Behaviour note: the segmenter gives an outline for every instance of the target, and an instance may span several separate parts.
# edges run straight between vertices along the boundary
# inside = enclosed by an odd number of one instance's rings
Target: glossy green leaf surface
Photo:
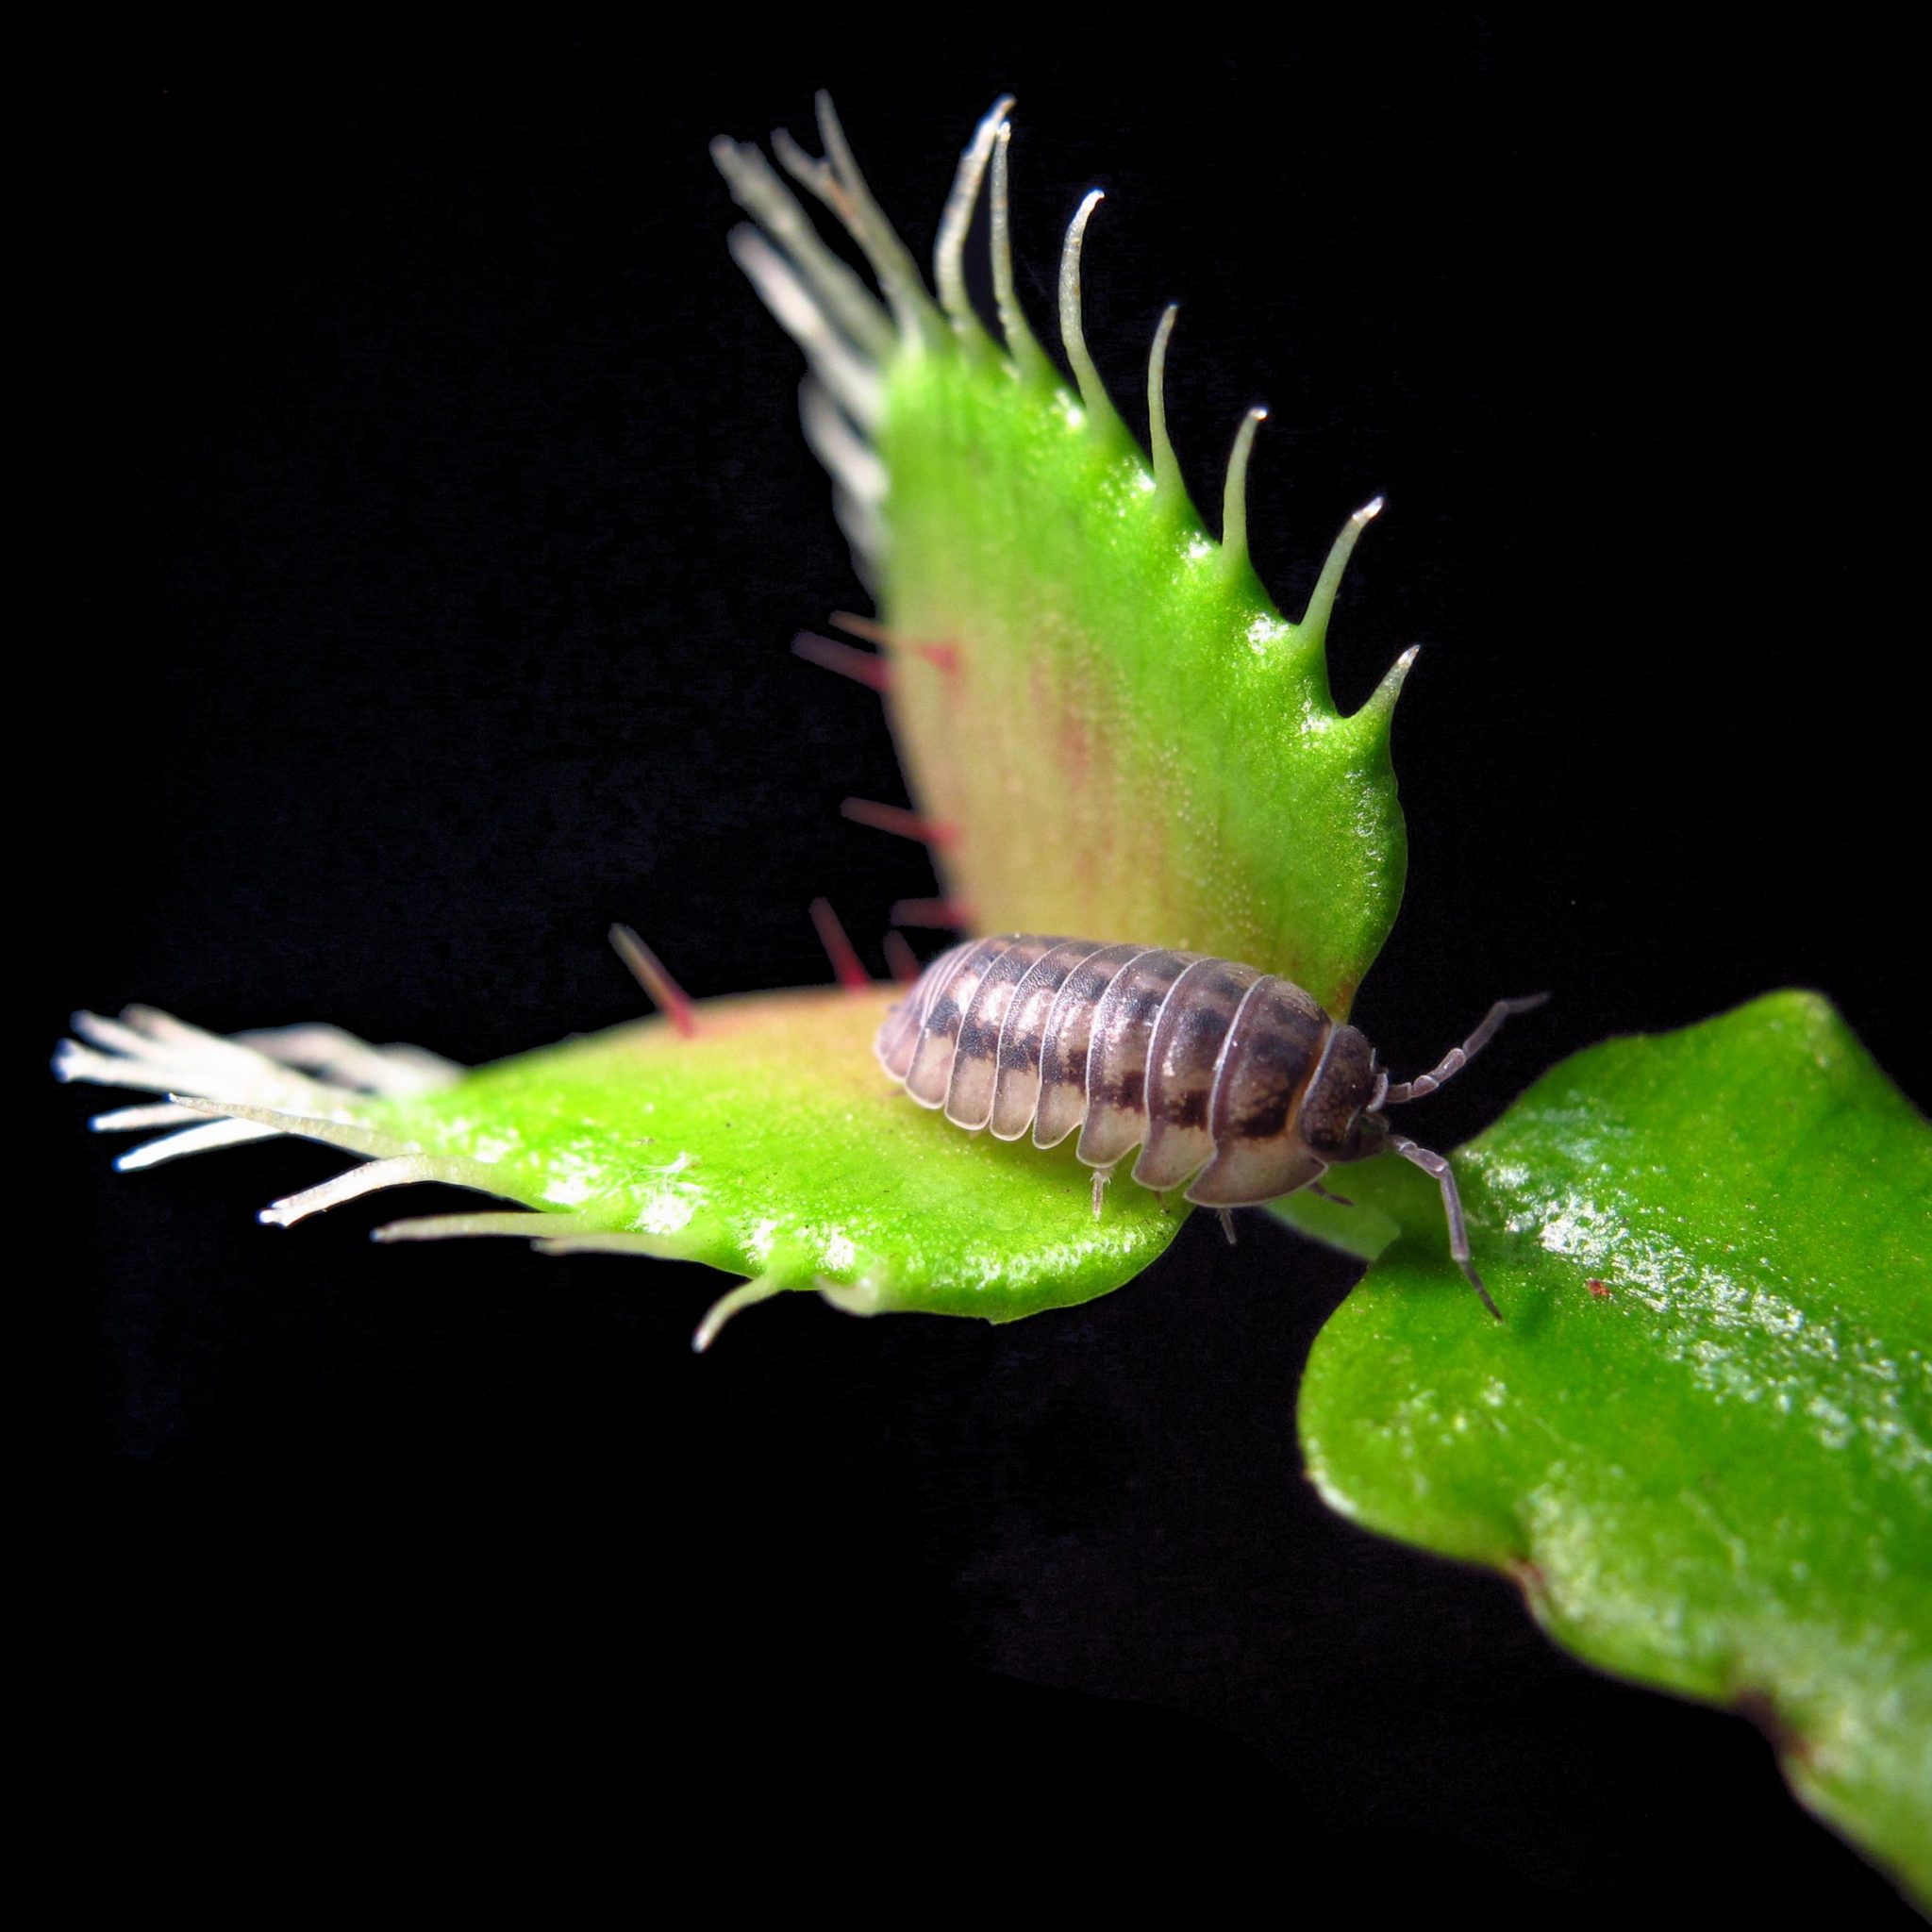
[[[1482,1321],[1446,1254],[1437,1192],[1425,1177],[1386,1158],[1349,1174],[1368,1245],[1394,1238],[1317,1342],[1302,1391],[1299,1427],[1311,1474],[1333,1507],[1374,1529],[1510,1572],[1551,1633],[1589,1660],[1650,1684],[1751,1710],[1778,1740],[1788,1774],[1807,1802],[1921,1890],[1932,1895],[1932,1131],[1817,995],[1784,991],[1676,1034],[1608,1041],[1555,1068],[1456,1160],[1479,1262],[1507,1322]],[[1332,1239],[1350,1210],[1296,1199],[1288,1218]]]
[[[71,1048],[63,1068],[77,1078],[196,1092],[221,1119],[214,1132],[291,1132],[363,1155],[369,1163],[264,1212],[282,1224],[378,1187],[432,1179],[506,1198],[536,1212],[471,1211],[398,1224],[382,1232],[392,1241],[471,1235],[522,1235],[554,1249],[591,1248],[698,1261],[751,1278],[720,1306],[727,1310],[779,1291],[816,1290],[851,1313],[913,1309],[1005,1321],[1092,1298],[1129,1280],[1165,1248],[1187,1210],[1134,1187],[1112,1188],[1096,1217],[1088,1174],[1067,1153],[964,1134],[908,1099],[879,1070],[872,1042],[893,991],[814,990],[700,1003],[691,1038],[656,1018],[441,1078],[425,1091],[382,1094],[315,1079],[259,1051],[138,1009],[122,1024],[82,1020],[83,1031],[127,1055],[115,1062]],[[385,1055],[354,1043],[379,1082]]]
[[[507,1194],[569,1214],[575,1224],[634,1235],[648,1251],[749,1275],[777,1290],[831,1289],[841,1306],[860,1314],[912,1308],[1004,1321],[1095,1297],[1133,1276],[1167,1245],[1184,1209],[1164,1210],[1144,1190],[1116,1190],[1094,1217],[1086,1173],[1066,1156],[962,1134],[898,1091],[878,1068],[871,1045],[891,992],[871,995],[808,991],[701,1004],[693,1039],[655,1019],[483,1068],[456,1087],[396,1109],[389,1124],[420,1146],[487,1163]]]

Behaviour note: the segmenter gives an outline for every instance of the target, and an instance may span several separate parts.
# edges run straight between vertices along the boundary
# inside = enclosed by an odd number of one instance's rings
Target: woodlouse
[[[1392,1150],[1440,1183],[1452,1254],[1491,1314],[1502,1318],[1472,1262],[1460,1197],[1447,1158],[1391,1131],[1381,1109],[1432,1093],[1482,1048],[1508,1016],[1541,1006],[1545,995],[1496,1002],[1472,1035],[1425,1074],[1394,1084],[1359,1030],[1335,1022],[1307,991],[1252,967],[1194,953],[1031,935],[1007,935],[961,943],[935,960],[889,1013],[875,1042],[881,1064],[914,1100],[965,1129],[1055,1147],[1078,1128],[1077,1159],[1094,1169],[1094,1214],[1116,1165],[1139,1146],[1131,1178],[1142,1186],[1223,1210],[1263,1203],[1318,1184],[1327,1167]]]

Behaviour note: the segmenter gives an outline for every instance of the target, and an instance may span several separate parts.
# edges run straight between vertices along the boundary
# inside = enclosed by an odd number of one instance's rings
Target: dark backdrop
[[[1159,305],[1185,303],[1169,381],[1183,466],[1208,503],[1241,409],[1269,402],[1250,518],[1260,573],[1295,611],[1342,516],[1386,491],[1333,630],[1336,689],[1346,706],[1420,638],[1394,745],[1413,841],[1407,903],[1356,1014],[1398,1065],[1430,1058],[1499,992],[1557,994],[1430,1114],[1437,1145],[1466,1138],[1551,1058],[1618,1030],[1685,1024],[1778,984],[1821,986],[1923,1105],[1928,1068],[1907,922],[1924,861],[1914,629],[1901,614],[1902,276],[1882,50],[1542,30],[1456,13],[1286,28],[1247,45],[1016,53],[989,32],[943,58],[710,35],[205,39],[72,50],[49,72],[43,198],[52,214],[53,597],[29,650],[55,686],[28,732],[58,746],[26,836],[57,860],[29,1061],[52,1046],[67,1005],[150,1001],[219,1030],[315,1016],[477,1061],[629,1017],[639,1002],[601,935],[629,918],[699,994],[824,979],[805,901],[829,892],[874,963],[891,901],[932,890],[922,854],[837,817],[842,795],[902,796],[874,702],[788,656],[789,635],[859,595],[792,412],[798,360],[729,265],[707,138],[808,128],[811,88],[830,85],[880,196],[924,251],[958,145],[997,90],[1017,92],[1017,227],[1036,314],[1046,312],[1058,230],[1088,185],[1109,191],[1089,244],[1089,337],[1131,421]],[[439,1197],[359,1204],[283,1235],[251,1212],[340,1163],[287,1144],[120,1179],[78,1123],[108,1100],[29,1086],[50,1117],[64,1241],[33,1277],[66,1324],[60,1474],[80,1470],[68,1691],[94,1780],[166,1828],[186,1791],[258,1839],[276,1818],[340,1846],[477,1825],[476,1858],[554,1831],[640,1862],[686,1849],[692,1812],[800,1822],[856,1874],[888,1842],[975,1857],[1018,1842],[1105,1875],[1174,1857],[1208,1889],[1247,1858],[1295,1889],[1341,1874],[1364,1904],[1482,1898],[1497,1913],[1790,1904],[1811,1889],[1882,1917],[1888,1892],[1783,1794],[1767,1744],[1744,1722],[1609,1683],[1550,1650],[1505,1584],[1368,1538],[1326,1515],[1300,1477],[1291,1422],[1300,1362],[1353,1270],[1254,1217],[1232,1255],[1208,1222],[1119,1295],[1018,1327],[841,1318],[803,1296],[752,1313],[702,1362],[684,1344],[716,1277],[488,1244],[373,1252],[367,1228]]]

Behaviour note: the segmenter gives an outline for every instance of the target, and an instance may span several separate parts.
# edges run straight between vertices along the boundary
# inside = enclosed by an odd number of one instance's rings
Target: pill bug
[[[1319,1187],[1326,1168],[1392,1151],[1432,1175],[1441,1188],[1452,1255],[1491,1315],[1502,1318],[1472,1262],[1460,1197],[1448,1159],[1391,1130],[1382,1109],[1428,1095],[1465,1066],[1509,1016],[1541,1006],[1545,995],[1496,1002],[1472,1035],[1425,1074],[1394,1084],[1359,1030],[1337,1022],[1303,989],[1248,965],[1189,952],[1032,935],[1008,935],[963,942],[934,960],[888,1014],[875,1041],[880,1063],[915,1101],[964,1129],[1056,1147],[1078,1128],[1077,1159],[1092,1169],[1095,1216],[1114,1168],[1139,1146],[1131,1179],[1158,1193],[1182,1189],[1187,1201],[1224,1211]]]

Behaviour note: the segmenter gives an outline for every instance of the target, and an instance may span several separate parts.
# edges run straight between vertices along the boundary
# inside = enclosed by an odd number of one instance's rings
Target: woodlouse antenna
[[[884,658],[838,641],[802,630],[794,637],[791,646],[793,653],[808,662],[861,684],[879,693],[891,687],[891,668]]]
[[[953,825],[926,818],[909,809],[882,803],[849,797],[841,801],[841,815],[853,822],[931,846],[947,846],[955,842],[957,832]]]
[[[1494,1003],[1483,1020],[1464,1042],[1449,1051],[1434,1069],[1411,1080],[1389,1085],[1380,1094],[1376,1106],[1399,1105],[1422,1098],[1437,1091],[1464,1067],[1481,1051],[1509,1017],[1540,1008],[1549,998],[1548,992],[1513,999],[1500,1000]]]
[[[1451,1253],[1490,1314],[1500,1324],[1504,1319],[1473,1264],[1464,1213],[1453,1170],[1446,1158],[1400,1136],[1391,1136],[1391,1149],[1439,1181],[1449,1233]]]
[[[916,955],[902,934],[895,929],[889,929],[882,940],[882,949],[894,981],[901,986],[909,986],[916,983],[920,975],[920,969]]]
[[[970,907],[963,902],[949,898],[903,899],[893,906],[891,916],[895,924],[924,928],[968,930],[974,923]]]
[[[821,943],[826,953],[839,985],[850,993],[870,991],[872,981],[828,899],[822,896],[811,901],[809,913]]]
[[[608,940],[649,999],[656,1005],[680,1035],[689,1039],[698,1031],[693,1001],[667,972],[659,959],[630,927],[615,923],[609,929]]]

